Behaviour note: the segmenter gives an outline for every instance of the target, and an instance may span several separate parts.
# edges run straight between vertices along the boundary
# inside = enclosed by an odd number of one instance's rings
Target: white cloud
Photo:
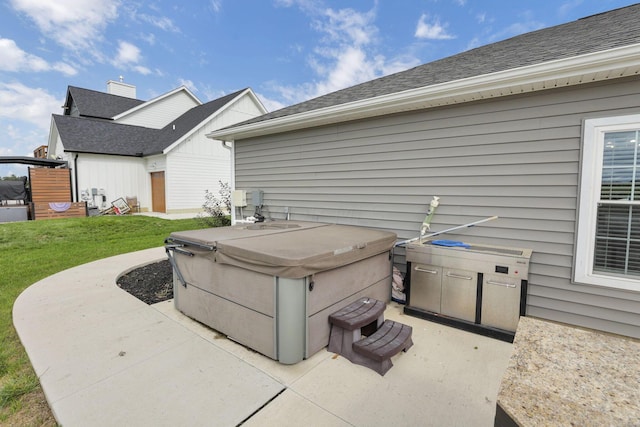
[[[146,33],[148,34],[140,34],[140,36],[139,37],[148,44],[151,45],[155,45],[156,39],[155,34],[151,33]]]
[[[16,10],[28,16],[38,27],[41,32],[45,35],[71,51],[79,51],[90,50],[96,41],[102,39],[102,33],[108,24],[117,18],[117,11],[120,1],[116,0],[59,0],[53,1],[31,0],[10,0],[11,6]]]
[[[308,64],[317,77],[313,82],[288,87],[271,81],[267,86],[271,90],[278,93],[280,97],[288,103],[295,103],[348,87],[394,72],[403,70],[419,63],[417,58],[407,56],[388,59],[376,51],[378,44],[378,28],[375,24],[376,14],[375,8],[365,12],[359,12],[351,8],[339,9],[321,9],[311,0],[278,0],[278,5],[285,7],[296,5],[306,14],[312,18],[312,28],[320,33],[319,44],[313,49],[313,53],[308,59]],[[263,96],[265,106],[271,110],[282,108],[282,103],[273,101]]]
[[[19,156],[32,157],[34,148],[47,144],[47,130],[37,128],[27,124],[23,125],[13,120],[6,120],[0,117],[0,156]],[[0,176],[8,176],[12,175],[19,176],[28,176],[28,169],[27,165],[13,164],[0,164]]]
[[[143,58],[140,49],[134,44],[124,41],[118,41],[118,50],[116,56],[112,62],[114,66],[126,69],[130,69],[140,74],[145,75],[152,74],[152,71],[147,67],[139,64]]]
[[[583,0],[568,0],[570,1],[566,1],[560,5],[558,9],[558,13],[560,16],[564,16],[568,14],[573,10],[575,9],[583,3]]]
[[[50,70],[50,68],[47,62],[41,58],[27,53],[18,47],[14,40],[2,38],[0,38],[0,69],[4,71],[32,71],[37,72]]]
[[[52,113],[60,113],[63,100],[57,99],[43,89],[28,87],[20,83],[0,83],[0,155],[11,156],[27,156],[32,155],[34,149],[39,146],[47,144],[47,137],[50,125]],[[1,165],[0,172],[2,176],[13,174],[18,175],[24,175],[27,167],[19,167],[15,165]]]
[[[115,62],[119,64],[134,64],[139,62],[141,57],[141,52],[139,48],[131,43],[124,41],[119,41],[118,46],[118,50]]]
[[[357,46],[370,44],[377,33],[377,27],[372,23],[375,19],[375,10],[364,13],[360,13],[352,9],[342,9],[338,10],[328,9],[324,13],[326,20],[316,21],[317,28],[328,36],[330,41],[340,43],[349,43]]]
[[[193,81],[180,78],[179,81],[180,86],[185,86],[190,91],[195,94],[196,92],[197,94],[198,90],[196,86],[193,82]]]
[[[178,33],[181,31],[174,23],[170,18],[163,16],[155,16],[144,14],[137,14],[136,17],[143,21],[152,25],[164,31]]]
[[[152,72],[148,67],[138,65],[133,67],[133,70],[140,74],[144,75],[148,75],[152,73]]]
[[[422,14],[418,22],[415,32],[414,36],[422,39],[441,40],[452,39],[456,37],[447,33],[446,28],[449,24],[441,24],[437,18],[432,20],[429,24],[425,21],[429,18],[427,14]]]
[[[516,22],[511,24],[502,30],[497,32],[493,34],[489,37],[489,41],[492,42],[509,38],[518,35],[537,30],[542,28],[545,26],[543,23],[533,20],[526,20],[528,21]]]
[[[467,44],[465,50],[470,50],[478,47],[482,45],[482,42],[480,38],[476,37],[473,37]]]
[[[326,78],[323,82],[319,82],[316,87],[316,92],[320,94],[333,92],[352,85],[375,78],[376,74],[379,69],[380,64],[376,64],[375,59],[369,60],[366,53],[362,49],[352,46],[350,46],[335,53],[335,62],[329,70],[326,70]]]
[[[18,71],[35,72],[57,71],[69,76],[77,74],[77,70],[70,65],[62,62],[51,64],[42,58],[28,53],[18,47],[14,40],[2,38],[0,38],[0,71],[20,72]]]
[[[263,105],[267,110],[269,112],[275,111],[285,107],[286,105],[279,101],[268,97],[260,93],[256,93],[256,95],[262,103]]]
[[[219,13],[222,8],[222,0],[210,0],[209,4],[211,9],[214,13]]]
[[[48,131],[50,123],[51,113],[61,113],[60,107],[64,101],[56,98],[41,88],[32,88],[16,82],[17,83],[0,83],[0,118],[6,118],[31,123],[44,130]]]
[[[26,86],[21,83],[0,83],[0,155],[11,156],[31,156],[34,149],[42,145],[46,145],[52,113],[61,113],[61,106],[64,99],[57,99],[45,90],[40,88],[34,88]],[[14,174],[23,176],[26,172],[26,167],[14,165],[0,165],[0,175],[4,176]]]

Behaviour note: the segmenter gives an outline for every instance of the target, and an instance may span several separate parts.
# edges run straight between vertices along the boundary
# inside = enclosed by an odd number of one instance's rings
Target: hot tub
[[[328,345],[330,327],[328,316],[359,298],[366,296],[388,302],[390,298],[392,271],[392,249],[396,240],[395,233],[352,226],[307,222],[282,221],[260,223],[172,233],[166,241],[167,252],[174,267],[174,306],[186,315],[219,331],[238,342],[284,364],[298,363]]]

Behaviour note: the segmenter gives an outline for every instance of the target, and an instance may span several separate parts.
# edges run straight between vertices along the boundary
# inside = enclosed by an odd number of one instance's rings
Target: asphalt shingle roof
[[[75,117],[64,115],[53,115],[54,122],[62,140],[65,151],[72,152],[132,156],[144,156],[161,153],[165,149],[189,132],[244,91],[244,89],[195,107],[191,109],[161,129],[157,129],[121,124],[111,121],[85,117]],[[93,97],[94,101],[101,97]]]
[[[144,150],[159,133],[159,130],[136,126],[120,124],[109,121],[87,118],[56,115],[52,115],[66,152],[67,151],[85,153],[108,154],[130,156],[140,156],[144,154]]]
[[[640,43],[640,3],[630,6],[591,16],[564,24],[527,33],[502,41],[480,47],[396,73],[331,93],[260,116],[228,127],[233,128],[239,126],[372,98],[385,95],[492,73],[605,50]]]
[[[115,116],[146,102],[141,100],[115,95],[72,86],[68,86],[68,93],[75,103],[81,116],[107,119],[111,119]],[[69,98],[66,106],[70,106]]]

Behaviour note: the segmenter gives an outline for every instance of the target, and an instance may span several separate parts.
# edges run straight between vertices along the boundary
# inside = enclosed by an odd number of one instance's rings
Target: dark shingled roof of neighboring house
[[[65,151],[70,152],[105,154],[129,156],[142,156],[146,147],[159,135],[160,130],[136,126],[120,124],[109,121],[89,118],[53,115],[54,122],[61,138]]]
[[[81,116],[106,119],[111,119],[115,116],[146,102],[141,100],[96,91],[77,87],[69,86],[67,99],[65,106],[71,108],[71,97],[76,105]]]
[[[246,89],[244,89],[195,107],[194,107],[161,129],[157,129],[123,124],[94,118],[52,115],[66,152],[72,152],[130,156],[144,156],[161,153],[165,149],[188,133],[217,111],[226,105]]]
[[[331,93],[260,116],[228,127],[230,129],[244,125],[297,114],[385,95],[492,73],[607,50],[640,42],[640,3],[630,6],[591,16],[564,24],[527,33],[505,40],[473,49],[400,72],[373,80]]]

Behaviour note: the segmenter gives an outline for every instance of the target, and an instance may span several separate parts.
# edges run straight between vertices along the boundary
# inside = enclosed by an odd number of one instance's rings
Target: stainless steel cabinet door
[[[483,278],[482,310],[481,313],[481,324],[509,331],[515,331],[519,320],[521,289],[521,280],[518,278],[508,277],[497,275],[485,274]]]
[[[444,268],[443,270],[442,283],[441,314],[448,316],[474,322],[475,318],[477,294],[477,273],[470,271]]]
[[[440,313],[441,309],[441,289],[442,267],[424,264],[412,264],[409,302],[411,306],[436,313]]]

